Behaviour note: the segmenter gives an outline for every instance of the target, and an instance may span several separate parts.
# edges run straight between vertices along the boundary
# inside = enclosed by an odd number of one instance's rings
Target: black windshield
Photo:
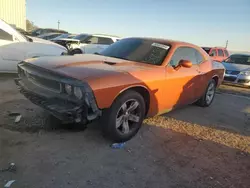
[[[118,58],[133,61],[150,64],[157,65],[161,65],[163,61],[168,53],[170,47],[169,45],[161,44],[152,40],[141,39],[137,38],[126,38],[128,39],[123,39],[116,42],[111,45],[107,48],[103,50],[100,54],[101,55]]]
[[[250,55],[232,55],[224,61],[227,63],[240,64],[246,65],[250,65]]]

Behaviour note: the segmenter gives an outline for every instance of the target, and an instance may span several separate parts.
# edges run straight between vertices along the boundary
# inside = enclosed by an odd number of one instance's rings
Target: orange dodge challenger
[[[16,84],[19,86],[20,92],[32,102],[40,106],[48,111],[63,123],[76,123],[85,124],[99,118],[103,118],[102,125],[105,134],[114,141],[120,142],[129,140],[137,133],[145,117],[158,115],[168,112],[177,107],[193,103],[195,103],[203,107],[209,106],[214,99],[216,87],[220,85],[223,79],[225,70],[222,64],[213,62],[205,51],[199,47],[192,44],[181,42],[168,40],[148,38],[125,38],[111,45],[99,54],[87,54],[70,56],[50,57],[44,57],[28,59],[18,64],[18,70],[19,78],[15,79]]]

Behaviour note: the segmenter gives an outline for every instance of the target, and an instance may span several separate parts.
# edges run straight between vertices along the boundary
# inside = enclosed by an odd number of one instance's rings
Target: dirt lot
[[[172,112],[163,116],[147,119],[143,127],[135,138],[126,143],[125,147],[121,149],[112,149],[109,142],[102,137],[99,128],[102,123],[90,125],[86,130],[76,129],[68,129],[48,124],[47,115],[43,110],[33,105],[19,94],[11,78],[4,77],[0,79],[0,103],[1,107],[0,118],[0,169],[6,167],[11,162],[17,163],[17,172],[0,172],[0,188],[9,180],[16,180],[12,187],[24,188],[50,188],[54,187],[58,188],[95,187],[156,187],[174,187],[178,188],[191,187],[225,187],[250,188],[250,97],[250,90],[244,89],[233,93],[238,95],[225,94],[225,89],[232,90],[229,86],[224,86],[217,95],[213,105],[205,109],[192,105]],[[14,123],[15,118],[10,113],[22,113],[22,120],[18,123]]]

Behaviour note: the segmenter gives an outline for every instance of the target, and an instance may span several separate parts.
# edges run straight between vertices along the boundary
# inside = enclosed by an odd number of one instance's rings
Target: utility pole
[[[228,44],[228,40],[227,39],[225,48],[227,49]]]
[[[60,21],[60,20],[58,20],[57,24],[58,22],[58,29],[59,31]]]

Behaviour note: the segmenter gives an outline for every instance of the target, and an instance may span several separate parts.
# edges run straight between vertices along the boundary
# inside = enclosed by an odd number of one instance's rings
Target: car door
[[[195,51],[196,59],[196,66],[198,73],[196,81],[196,86],[194,96],[195,94],[195,100],[198,100],[204,93],[207,87],[208,82],[207,77],[208,67],[207,65],[208,61],[198,50],[194,49],[193,50]]]
[[[92,37],[88,39],[88,44],[84,46],[84,52],[87,53],[93,54],[94,53],[99,52],[106,48],[113,42],[108,39],[110,38],[96,36],[92,36]]]
[[[98,43],[98,50],[101,50],[97,52],[100,52],[102,50],[103,50],[113,43],[115,42],[110,38],[106,37],[97,37],[99,38]]]
[[[175,51],[169,63],[166,68],[166,75],[165,92],[164,92],[167,98],[166,103],[166,109],[171,109],[180,106],[188,104],[194,102],[196,98],[195,90],[198,86],[199,82],[199,68],[197,65],[196,55],[194,49],[189,47],[180,47],[175,50]],[[176,67],[178,64],[180,60],[187,60],[191,61],[193,65],[189,68],[181,67],[178,70]]]
[[[98,51],[98,42],[99,38],[95,36],[91,36],[87,41],[86,43],[88,43],[84,45],[82,49],[83,49],[84,53],[91,54],[92,54]]]

